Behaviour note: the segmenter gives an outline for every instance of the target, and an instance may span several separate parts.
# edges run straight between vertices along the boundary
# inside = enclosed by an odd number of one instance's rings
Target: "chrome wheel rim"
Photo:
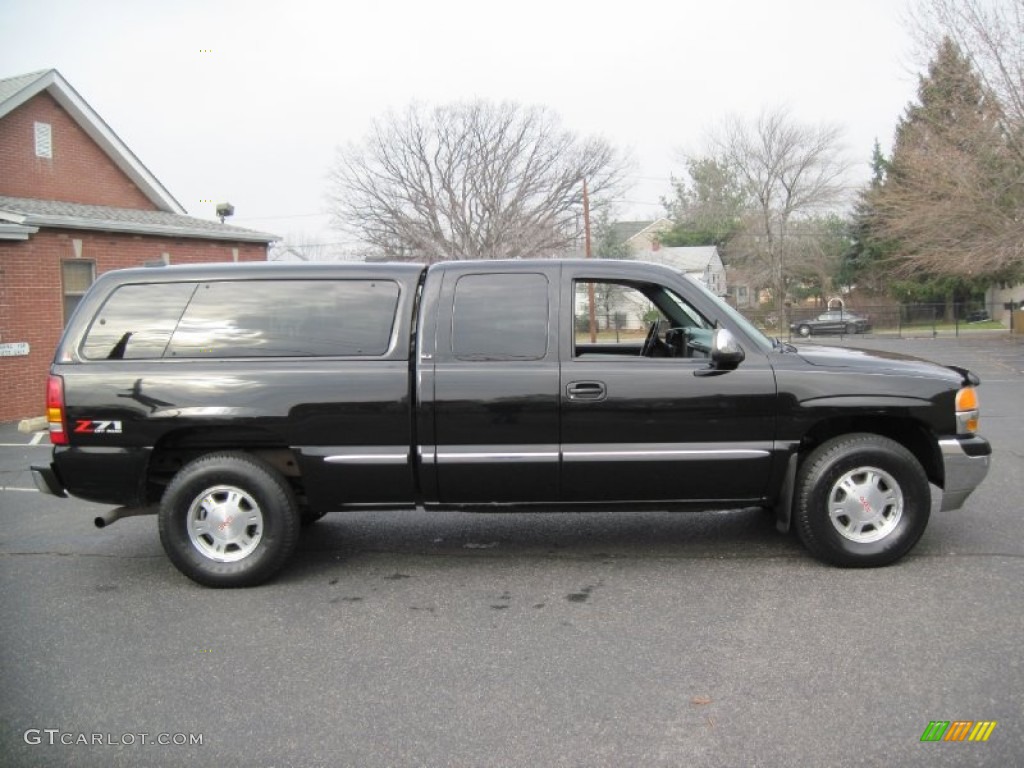
[[[829,516],[834,527],[843,537],[856,543],[872,543],[885,538],[896,528],[902,516],[904,508],[904,498],[899,485],[889,473],[874,467],[860,467],[846,473],[835,482],[829,494]]]
[[[187,531],[193,546],[205,557],[218,562],[236,562],[250,555],[258,546],[262,537],[264,523],[261,509],[253,497],[240,488],[223,485],[209,488],[198,496],[189,509],[187,521]]]

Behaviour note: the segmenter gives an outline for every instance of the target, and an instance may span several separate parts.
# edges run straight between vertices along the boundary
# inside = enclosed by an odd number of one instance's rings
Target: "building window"
[[[84,295],[95,279],[95,264],[90,261],[75,260],[62,262],[63,307],[64,311],[64,321],[66,325]]]
[[[44,158],[52,158],[52,129],[50,123],[34,122],[35,146],[35,153],[37,157]]]

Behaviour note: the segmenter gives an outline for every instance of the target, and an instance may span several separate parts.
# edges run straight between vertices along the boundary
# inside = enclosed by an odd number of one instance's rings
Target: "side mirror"
[[[734,369],[745,359],[745,352],[728,329],[724,328],[718,328],[713,331],[710,356],[711,360],[709,367],[696,370],[693,374],[700,376],[718,375]]]

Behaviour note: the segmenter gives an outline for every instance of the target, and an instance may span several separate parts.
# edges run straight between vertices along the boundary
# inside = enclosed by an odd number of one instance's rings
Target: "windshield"
[[[716,304],[719,311],[730,319],[733,323],[741,328],[762,351],[769,352],[775,347],[774,343],[740,313],[721,299],[700,282],[688,276],[683,277],[698,288],[702,293]]]

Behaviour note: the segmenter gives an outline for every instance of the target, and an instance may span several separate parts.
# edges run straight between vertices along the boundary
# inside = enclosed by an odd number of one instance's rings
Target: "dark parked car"
[[[844,310],[831,310],[821,314],[815,318],[801,320],[790,324],[790,331],[804,337],[825,334],[842,334],[865,333],[871,330],[871,325],[868,317]]]

